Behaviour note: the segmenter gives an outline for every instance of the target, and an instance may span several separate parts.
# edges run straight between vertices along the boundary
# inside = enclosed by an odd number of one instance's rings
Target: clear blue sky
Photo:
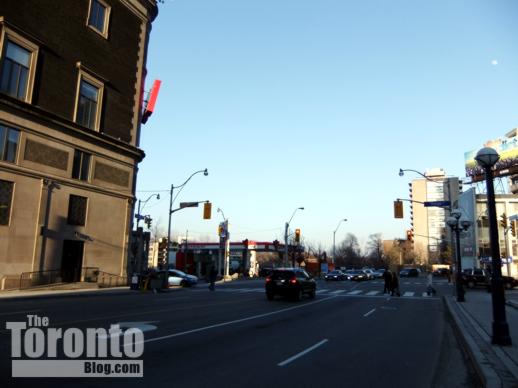
[[[284,224],[299,205],[306,208],[295,215],[291,226],[301,228],[304,239],[330,247],[334,230],[342,217],[348,219],[337,232],[337,242],[353,232],[363,244],[371,233],[381,233],[383,239],[403,238],[409,225],[407,206],[404,220],[393,219],[393,200],[408,197],[408,182],[417,175],[398,176],[399,167],[422,171],[439,166],[450,175],[464,176],[464,151],[481,148],[485,141],[502,136],[518,124],[518,2],[511,0],[404,0],[165,0],[153,25],[149,50],[147,89],[155,78],[163,80],[156,111],[142,130],[141,147],[147,154],[139,169],[137,195],[142,200],[161,189],[161,200],[150,199],[144,210],[166,233],[170,183],[179,185],[195,170],[208,168],[210,176],[196,175],[186,186],[176,201],[210,200],[213,204],[213,220],[202,220],[202,208],[182,210],[172,215],[173,234],[186,234],[198,240],[217,239],[217,225],[223,218],[215,211],[220,206],[230,221],[231,240],[282,240]]]

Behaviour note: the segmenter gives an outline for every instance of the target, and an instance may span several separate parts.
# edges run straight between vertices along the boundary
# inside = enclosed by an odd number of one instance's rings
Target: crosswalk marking
[[[359,290],[361,289],[352,290],[340,289],[336,290],[324,288],[319,288],[315,291],[317,295],[325,294],[331,296],[349,296],[378,297],[384,296],[381,290]],[[241,294],[250,293],[263,293],[265,292],[264,288],[236,288],[216,287],[216,292]],[[428,295],[426,291],[423,292],[407,291],[400,296],[411,298],[423,298],[438,299],[438,297],[433,295]],[[209,292],[209,290],[205,288],[195,288],[190,291],[198,291]]]

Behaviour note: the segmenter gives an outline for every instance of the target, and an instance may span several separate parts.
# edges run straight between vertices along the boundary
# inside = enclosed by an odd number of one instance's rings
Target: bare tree
[[[336,251],[336,255],[335,262],[338,266],[355,267],[361,266],[363,263],[363,259],[361,256],[361,250],[358,241],[357,237],[352,233],[348,233],[343,241],[339,245]]]
[[[367,252],[368,250],[367,256],[372,266],[377,267],[383,265],[383,242],[381,233],[376,233],[370,235],[366,245],[367,245]]]

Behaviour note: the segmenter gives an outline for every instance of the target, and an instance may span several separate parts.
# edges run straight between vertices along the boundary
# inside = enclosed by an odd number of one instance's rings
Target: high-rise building
[[[431,265],[430,264],[450,262],[453,250],[451,243],[451,232],[446,223],[450,207],[455,205],[462,188],[457,177],[448,177],[443,169],[437,168],[426,171],[423,178],[415,179],[409,184],[411,204],[411,228],[413,237],[415,264]],[[450,206],[424,206],[426,202],[444,202],[449,201]]]
[[[49,274],[62,281],[81,280],[83,267],[91,267],[120,276],[126,276],[135,191],[137,164],[144,158],[144,152],[138,148],[139,143],[146,57],[151,25],[158,12],[156,0],[1,0],[0,5],[0,288],[17,287],[21,273],[35,272],[34,277],[42,278]]]

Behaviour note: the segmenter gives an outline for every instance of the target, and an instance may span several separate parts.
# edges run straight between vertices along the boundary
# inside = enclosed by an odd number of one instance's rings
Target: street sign
[[[425,201],[424,204],[425,207],[446,207],[450,206],[450,201]]]
[[[145,219],[145,216],[144,215],[136,214],[135,213],[135,217],[137,220],[141,220]]]
[[[180,208],[193,207],[198,207],[199,202],[181,202],[180,204]]]

